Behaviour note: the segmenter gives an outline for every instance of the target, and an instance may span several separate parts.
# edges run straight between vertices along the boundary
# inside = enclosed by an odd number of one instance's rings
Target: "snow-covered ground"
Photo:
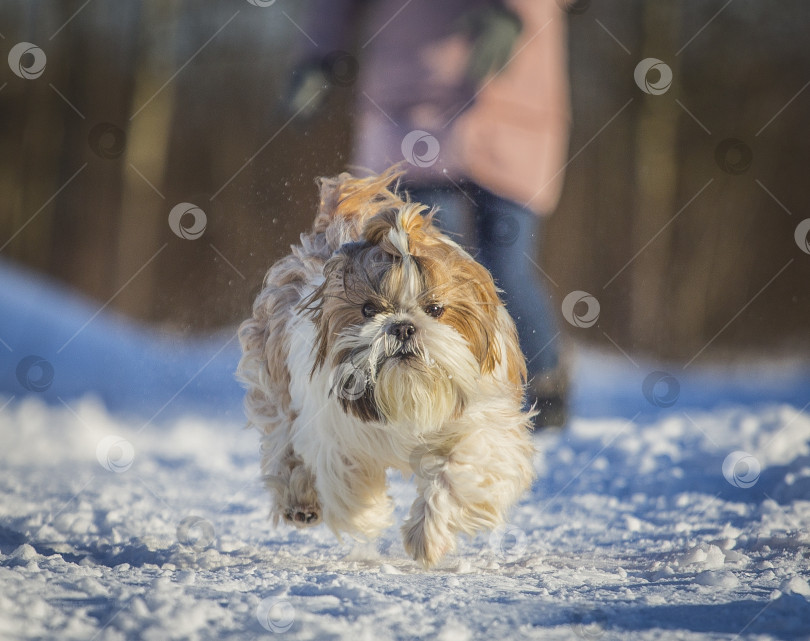
[[[586,351],[576,360],[576,415],[567,429],[535,435],[537,482],[516,508],[506,529],[465,541],[436,570],[424,571],[405,556],[395,527],[373,545],[337,540],[323,527],[302,531],[272,527],[267,518],[268,500],[258,478],[258,436],[242,428],[237,393],[228,376],[237,353],[227,334],[193,346],[175,344],[173,349],[103,313],[91,321],[65,348],[56,350],[97,311],[37,284],[45,302],[70,305],[55,318],[5,292],[19,290],[21,275],[0,268],[0,355],[0,639],[374,639],[773,639],[810,639],[810,415],[810,376],[800,368],[773,367],[731,375],[694,366],[668,374],[659,366]],[[401,520],[414,493],[408,480],[392,474],[391,486]],[[19,377],[20,361],[32,354],[47,364],[23,366],[30,378]]]

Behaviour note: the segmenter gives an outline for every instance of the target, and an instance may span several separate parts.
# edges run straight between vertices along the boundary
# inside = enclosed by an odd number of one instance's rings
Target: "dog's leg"
[[[289,524],[299,528],[309,527],[319,524],[322,519],[321,506],[315,486],[315,477],[289,444],[284,450],[281,456],[270,451],[263,464],[265,484],[274,497],[273,518],[275,523],[282,519]]]
[[[320,523],[322,517],[321,508],[316,489],[314,476],[308,468],[302,463],[298,463],[290,471],[283,511],[283,516],[286,521],[299,528],[313,526]]]
[[[503,523],[506,511],[529,485],[532,477],[532,444],[523,416],[516,415],[511,429],[500,426],[480,429],[464,436],[440,455],[432,452],[426,453],[431,462],[416,469],[418,496],[402,529],[404,547],[413,558],[428,567],[436,564],[441,557],[455,548],[457,534],[462,533],[472,536],[478,531],[492,529]]]
[[[319,458],[320,465],[316,472],[316,485],[322,502],[324,522],[337,533],[343,531],[369,539],[374,539],[387,527],[391,525],[393,505],[387,491],[385,467],[372,461],[370,465],[365,466],[336,452],[330,455]]]
[[[402,527],[403,543],[406,553],[426,567],[432,567],[446,554],[454,549],[456,544],[456,529],[451,525],[458,517],[458,507],[451,499],[448,488],[443,487],[446,482],[437,478],[430,481],[420,479],[417,484],[418,496],[411,507],[409,517]]]

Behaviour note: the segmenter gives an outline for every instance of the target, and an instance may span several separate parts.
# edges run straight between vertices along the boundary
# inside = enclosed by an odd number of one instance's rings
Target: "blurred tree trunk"
[[[118,288],[113,267],[117,254],[116,237],[121,218],[120,202],[121,190],[121,141],[114,138],[108,130],[110,125],[122,128],[128,112],[138,39],[136,28],[140,4],[131,2],[117,3],[103,3],[79,12],[52,40],[50,46],[61,48],[52,52],[54,68],[62,71],[65,77],[58,89],[66,99],[57,98],[66,130],[62,152],[61,181],[66,180],[84,164],[86,168],[61,195],[50,248],[52,266],[74,285],[102,301],[109,300]],[[81,6],[67,3],[65,21]]]
[[[667,319],[671,302],[667,291],[672,279],[671,269],[674,263],[673,228],[677,221],[662,230],[684,203],[676,202],[679,172],[676,144],[680,110],[675,100],[680,79],[679,60],[675,53],[679,36],[680,8],[677,3],[649,3],[642,3],[642,42],[640,60],[647,58],[659,58],[672,69],[673,81],[668,92],[660,95],[642,95],[643,105],[640,111],[635,136],[637,205],[632,223],[634,253],[649,243],[636,259],[632,269],[632,278],[630,311],[631,323],[626,341],[635,340],[634,348],[659,349],[668,341],[663,333],[671,326]]]
[[[67,119],[77,118],[48,85],[65,85],[64,67],[50,64],[51,59],[59,59],[58,43],[50,44],[46,37],[69,15],[68,8],[60,4],[44,21],[36,6],[17,4],[3,7],[1,24],[20,24],[19,32],[30,34],[30,41],[42,48],[48,58],[45,73],[37,79],[27,80],[5,73],[6,82],[1,82],[3,110],[0,114],[0,188],[2,195],[0,223],[0,247],[4,247],[0,257],[15,259],[43,270],[51,268],[49,248],[55,214],[60,208],[60,200],[49,201],[73,172],[62,175],[61,153]],[[15,43],[10,35],[2,41],[5,52]],[[2,64],[6,64],[4,52]]]
[[[165,200],[165,172],[171,137],[170,130],[175,104],[175,82],[164,84],[177,66],[175,41],[170,35],[178,25],[179,3],[148,0],[143,5],[143,18],[136,32],[139,42],[150,42],[150,46],[141,46],[133,78],[133,89],[126,122],[128,143],[121,168],[123,175],[122,215],[117,237],[118,250],[114,267],[117,289],[133,279],[122,291],[116,302],[116,309],[140,319],[150,317],[159,284],[157,263],[150,260],[162,245],[160,241],[168,227],[168,213],[172,205]],[[170,32],[163,38],[154,38],[150,32],[155,25],[169,25]],[[146,302],[151,309],[143,309]]]

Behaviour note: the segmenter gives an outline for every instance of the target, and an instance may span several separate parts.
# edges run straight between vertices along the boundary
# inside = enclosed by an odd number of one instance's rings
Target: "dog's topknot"
[[[430,214],[426,217],[421,214],[428,208],[418,203],[404,202],[399,209],[388,209],[381,212],[366,221],[362,231],[363,238],[369,243],[379,246],[383,251],[395,257],[402,258],[415,253],[415,247],[435,244],[428,241],[428,237],[431,233],[436,234],[437,230],[430,225]]]
[[[395,165],[378,175],[373,175],[363,178],[357,178],[345,172],[333,178],[319,178],[320,200],[319,209],[313,225],[313,232],[326,234],[328,244],[334,250],[350,238],[357,239],[361,237],[361,232],[366,221],[384,211],[401,208],[406,203],[396,192],[396,188],[390,189],[391,185],[401,177],[404,172],[400,165]]]

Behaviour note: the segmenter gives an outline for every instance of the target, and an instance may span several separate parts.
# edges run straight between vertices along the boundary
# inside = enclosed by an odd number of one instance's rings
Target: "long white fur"
[[[497,527],[532,479],[532,447],[527,428],[531,417],[510,394],[506,364],[502,360],[490,374],[482,375],[465,339],[448,325],[436,322],[413,305],[419,292],[414,268],[400,293],[400,311],[368,323],[333,340],[333,352],[352,347],[358,361],[357,369],[333,367],[331,357],[322,368],[315,367],[317,328],[300,306],[289,307],[283,333],[286,355],[283,362],[267,362],[268,345],[262,343],[263,310],[273,303],[275,292],[271,270],[254,309],[254,319],[245,323],[240,331],[244,354],[237,373],[248,389],[245,403],[248,420],[262,431],[262,471],[275,499],[274,514],[276,521],[297,508],[311,510],[338,535],[344,532],[359,538],[372,538],[391,525],[392,504],[386,490],[386,470],[391,467],[416,476],[418,496],[402,529],[406,551],[428,567],[454,548],[457,536]],[[372,377],[375,403],[386,421],[363,421],[342,408],[337,391],[347,376]],[[419,366],[405,367],[386,361],[378,368],[380,354],[395,348],[383,327],[398,317],[414,319],[419,328],[416,350]],[[302,235],[302,246],[293,249],[299,271],[306,275],[298,287],[299,300],[305,299],[323,283],[323,266],[330,253],[318,239]],[[281,402],[267,372],[272,368],[286,368],[289,376],[288,403]],[[407,259],[408,237],[404,229],[392,229],[389,238]],[[500,351],[505,349],[502,338],[512,322],[502,305],[498,311]],[[345,224],[331,233],[342,243],[356,240],[356,232]],[[461,416],[453,416],[459,396],[466,400]],[[418,452],[428,452],[430,457],[418,457]]]

